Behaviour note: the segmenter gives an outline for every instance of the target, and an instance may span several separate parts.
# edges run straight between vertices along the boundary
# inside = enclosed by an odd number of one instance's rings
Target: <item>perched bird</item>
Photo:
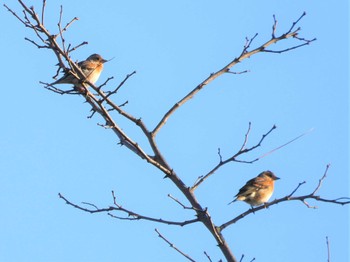
[[[258,206],[268,201],[272,195],[274,190],[274,181],[280,179],[274,175],[271,171],[264,171],[254,178],[250,180],[241,188],[233,201],[228,204],[230,204],[238,200],[243,201],[253,206]]]
[[[84,61],[79,62],[77,65],[80,67],[86,78],[87,79],[83,79],[86,80],[94,84],[98,79],[103,69],[103,64],[108,61],[104,59],[98,54],[92,54]],[[79,80],[71,74],[67,72],[64,76],[51,84],[49,85],[62,84],[73,84],[75,88],[79,91],[81,91],[85,90],[83,86]]]

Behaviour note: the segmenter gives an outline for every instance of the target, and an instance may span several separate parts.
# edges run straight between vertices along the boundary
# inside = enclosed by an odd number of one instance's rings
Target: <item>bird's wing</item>
[[[265,189],[269,187],[269,183],[266,182],[269,182],[265,179],[267,178],[257,177],[256,178],[249,181],[247,182],[250,182],[252,186],[256,188],[256,190]]]
[[[259,190],[268,188],[268,186],[265,179],[260,177],[257,177],[250,180],[241,188],[236,196],[247,196],[254,192],[259,191]]]
[[[96,67],[96,65],[95,64],[88,61],[83,61],[79,63],[78,62],[79,67],[83,70],[90,70],[88,71],[95,69]]]

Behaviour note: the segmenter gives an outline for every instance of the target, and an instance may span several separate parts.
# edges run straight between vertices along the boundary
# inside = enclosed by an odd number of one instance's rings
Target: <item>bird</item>
[[[103,69],[103,64],[108,61],[104,59],[103,59],[101,55],[97,54],[91,54],[86,60],[82,61],[77,64],[80,69],[81,69],[85,76],[87,81],[91,82],[93,85],[97,81]],[[84,91],[85,89],[82,84],[80,80],[75,77],[75,76],[68,72],[61,77],[61,78],[54,82],[49,85],[51,86],[57,84],[73,84],[75,89],[79,91]]]
[[[243,201],[249,204],[253,207],[258,206],[267,202],[271,197],[273,193],[274,189],[274,181],[280,179],[279,177],[275,176],[273,172],[269,171],[263,171],[256,177],[250,180],[241,188],[237,194],[235,199],[228,204],[230,204],[238,200]]]

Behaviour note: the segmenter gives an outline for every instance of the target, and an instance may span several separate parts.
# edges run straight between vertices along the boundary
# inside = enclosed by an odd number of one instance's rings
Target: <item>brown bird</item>
[[[77,64],[80,67],[86,78],[86,80],[94,84],[98,79],[103,69],[103,64],[108,61],[104,59],[98,54],[94,54],[89,56],[86,60],[82,61]],[[82,85],[78,79],[70,73],[65,73],[63,77],[49,85],[51,86],[57,84],[73,84],[76,90],[83,91],[84,89]]]
[[[238,200],[243,201],[253,206],[258,206],[262,204],[267,202],[271,197],[273,193],[274,189],[274,181],[281,178],[275,176],[271,171],[264,171],[254,178],[248,181],[239,191],[234,200],[229,203],[230,204]]]

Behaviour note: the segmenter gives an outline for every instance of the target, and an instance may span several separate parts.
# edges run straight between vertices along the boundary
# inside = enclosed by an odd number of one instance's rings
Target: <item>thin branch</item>
[[[45,48],[50,48],[48,46],[44,45],[40,45],[34,41],[26,37],[24,39],[29,42],[36,46],[36,47],[40,49]]]
[[[103,102],[112,95],[116,94],[119,90],[125,83],[129,78],[135,74],[136,74],[136,71],[134,71],[131,73],[126,75],[126,76],[120,83],[113,91],[109,91],[105,97],[100,101]],[[108,78],[106,82],[99,87],[99,90],[101,90],[101,88],[112,78]]]
[[[275,125],[266,133],[262,135],[262,137],[258,143],[250,148],[246,148],[246,146],[251,128],[251,123],[249,123],[249,126],[247,131],[245,135],[245,138],[243,144],[237,153],[225,160],[224,159],[223,161],[219,150],[220,162],[211,170],[205,175],[198,178],[196,182],[192,187],[191,190],[194,190],[202,183],[208,178],[212,175],[220,168],[230,162],[237,162],[252,163],[260,159],[256,159],[252,161],[245,161],[237,160],[236,158],[241,155],[249,152],[261,146],[261,145],[265,139],[273,130],[277,128]]]
[[[312,193],[314,195],[320,188],[324,179],[326,178],[328,171],[330,167],[330,164],[327,164],[326,169],[323,175],[319,181],[318,185]]]
[[[218,148],[218,152],[219,160],[220,162],[224,161],[221,159],[223,159],[221,154],[221,150],[222,149]]]
[[[306,183],[306,181],[302,181],[304,182],[300,182],[296,188],[288,195],[289,198],[293,196],[291,195],[295,195],[294,194],[302,185]]]
[[[152,136],[156,136],[159,131],[165,124],[171,115],[181,106],[192,98],[207,85],[220,76],[225,73],[229,72],[232,67],[246,59],[258,53],[263,52],[272,52],[272,50],[266,51],[266,48],[282,40],[290,38],[295,38],[297,41],[302,39],[296,38],[296,37],[300,28],[293,31],[295,25],[305,16],[304,12],[292,25],[288,32],[276,38],[273,33],[271,39],[266,42],[260,46],[248,52],[248,50],[258,34],[251,38],[252,39],[247,39],[242,52],[239,57],[234,59],[229,63],[221,69],[214,73],[210,75],[185,96],[171,107],[164,115],[152,132]],[[291,47],[282,52],[286,52],[294,49],[299,48],[314,41],[315,39],[311,40],[303,40],[305,43]],[[275,32],[278,23],[275,22],[273,27]]]
[[[179,222],[155,218],[139,214],[133,211],[127,209],[123,207],[117,203],[115,195],[113,191],[112,192],[114,206],[110,206],[105,208],[99,208],[94,204],[86,202],[82,202],[82,204],[92,207],[92,209],[81,206],[70,201],[59,192],[59,198],[63,199],[67,204],[82,211],[87,212],[92,214],[95,213],[106,213],[111,217],[123,220],[143,220],[165,224],[170,225],[183,226],[199,222],[198,218],[193,219]],[[110,213],[114,211],[122,212],[128,216],[126,217],[121,217]]]
[[[209,261],[209,262],[213,262],[212,261],[210,257],[205,250],[204,253],[205,255]]]
[[[249,122],[248,127],[248,129],[245,135],[245,138],[243,143],[239,151],[243,151],[246,147],[248,140],[251,129],[251,122]]]
[[[247,53],[248,53],[248,49],[252,46],[251,45],[258,35],[258,33],[257,33],[252,37],[250,38],[246,37],[246,41],[243,48],[242,53],[241,51],[241,56]]]
[[[119,105],[119,108],[123,107],[129,103],[130,102],[126,101],[125,102]]]
[[[61,26],[62,20],[63,11],[63,7],[64,6],[60,5],[60,10],[59,21],[57,25],[58,25],[59,33],[61,39],[61,43],[63,52],[67,53],[68,55],[67,50],[65,46],[65,38],[63,36],[63,30]]]
[[[240,262],[243,262],[243,260],[245,256],[243,253],[240,260]],[[249,261],[251,262],[255,261],[255,258],[254,258]]]
[[[331,262],[330,246],[330,244],[328,236],[326,236],[326,240],[327,250],[327,262]]]
[[[44,85],[44,88],[55,93],[61,94],[61,95],[66,94],[77,95],[81,93],[79,92],[78,91],[74,89],[64,90],[57,88],[56,87],[51,85],[50,83],[46,83],[41,81],[39,81],[39,83]]]
[[[294,31],[294,28],[303,17],[306,16],[306,12],[304,11],[302,15],[294,22],[293,23],[291,27],[287,33],[288,34],[292,32],[293,29]],[[297,30],[299,30],[298,28]]]
[[[106,86],[108,82],[114,79],[113,75],[112,77],[108,77],[106,81],[99,86],[98,89],[101,90],[102,88],[102,87]]]
[[[228,70],[226,73],[237,75],[244,74],[245,73],[249,73],[250,71],[251,70],[247,70],[236,72],[234,72],[229,69]]]
[[[74,22],[79,20],[79,18],[78,17],[74,17],[71,21],[66,24],[66,25],[62,30],[62,32],[67,31],[67,30],[73,23]]]
[[[237,157],[243,154],[245,154],[261,146],[262,143],[265,139],[273,130],[277,128],[275,125],[265,134],[262,137],[259,142],[255,145],[249,148],[246,148],[246,147],[251,129],[251,123],[249,123],[249,126],[247,132],[246,132],[243,144],[239,150],[239,151],[229,158],[225,160],[222,160],[221,154],[219,154],[220,158],[220,162],[210,171],[205,175],[198,178],[196,182],[192,188],[194,190],[203,182],[210,176],[214,174],[218,169],[227,164],[230,162],[235,162],[242,163],[251,164],[263,158],[284,147],[293,142],[310,133],[314,129],[311,129],[306,132],[287,142],[282,145],[277,147],[270,151],[266,153],[265,153],[259,157],[252,160],[238,160]]]
[[[277,22],[276,17],[274,14],[273,17],[274,22],[272,28],[272,38],[275,38],[276,29],[277,27]]]
[[[2,5],[8,10],[6,11],[8,11],[21,22],[24,26],[28,27],[28,24],[21,18],[11,9],[5,4]]]
[[[312,42],[316,41],[317,39],[318,38],[314,38],[310,40],[306,40],[305,43],[298,45],[288,48],[280,50],[269,50],[265,49],[261,51],[263,52],[271,53],[275,53],[279,54],[293,50],[310,44]],[[293,37],[296,38],[298,37]],[[299,40],[301,40],[300,38]]]
[[[158,229],[155,229],[155,230],[159,237],[165,241],[165,242],[169,244],[169,246],[175,250],[180,254],[186,258],[190,261],[195,262],[195,260],[193,259],[188,255],[183,252],[167,239],[160,233]]]
[[[177,203],[185,209],[189,209],[193,210],[195,208],[186,206],[185,205],[181,203],[178,199],[174,198],[171,194],[168,194],[168,197],[175,201]]]
[[[87,41],[83,41],[83,42],[72,48],[69,47],[67,51],[68,52],[70,53],[76,50],[80,47],[84,45],[87,45],[89,43]]]
[[[95,208],[97,211],[98,209],[98,207],[94,204],[86,202],[82,202],[82,204],[91,206]]]
[[[41,22],[44,26],[44,16],[46,4],[46,0],[43,0],[41,16]]]

